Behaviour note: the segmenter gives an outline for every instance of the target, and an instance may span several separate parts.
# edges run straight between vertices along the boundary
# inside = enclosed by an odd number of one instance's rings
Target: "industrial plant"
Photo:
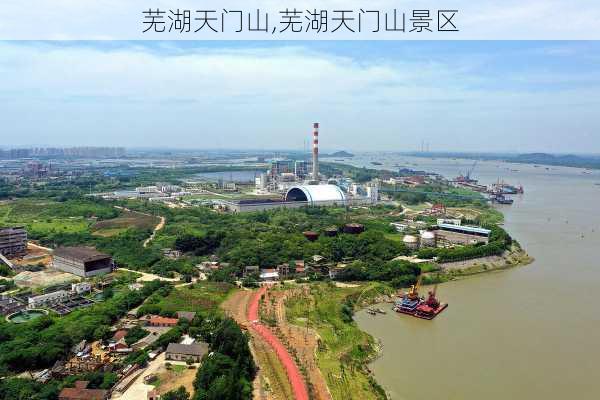
[[[220,210],[235,212],[243,212],[258,211],[279,208],[294,208],[306,206],[335,206],[376,204],[379,196],[379,182],[376,180],[365,185],[359,185],[344,177],[326,176],[320,173],[319,162],[319,123],[313,123],[312,162],[305,160],[275,159],[270,162],[269,169],[255,178],[255,186],[254,197],[231,200],[215,200],[216,205]]]

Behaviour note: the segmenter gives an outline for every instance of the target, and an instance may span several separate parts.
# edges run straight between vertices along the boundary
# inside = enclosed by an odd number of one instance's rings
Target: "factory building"
[[[69,292],[62,290],[49,293],[31,297],[28,300],[28,308],[34,308],[58,304],[62,303],[68,300],[70,296]]]
[[[294,173],[294,162],[291,160],[272,160],[270,166],[269,174],[274,180],[278,177],[283,174],[290,173]]]
[[[27,233],[24,227],[20,226],[21,227],[0,227],[0,254],[6,257],[11,258],[24,256],[26,254],[27,244]]]
[[[301,185],[292,187],[285,193],[285,202],[304,202],[309,206],[332,205],[342,205],[346,203],[346,197],[342,190],[338,186],[329,184],[325,185]]]
[[[257,190],[261,190],[263,191],[267,189],[268,181],[267,175],[266,173],[262,173],[257,177],[255,179],[255,185]]]
[[[59,247],[54,251],[53,262],[53,267],[59,270],[77,275],[81,277],[88,277],[111,272],[114,266],[112,258],[108,255],[98,252],[95,248],[89,247]]]
[[[305,161],[296,161],[295,164],[295,168],[294,172],[298,180],[299,179],[303,179],[307,177],[308,176],[309,168],[308,163]]]
[[[484,228],[468,226],[448,224],[437,224],[438,229],[435,232],[437,237],[450,243],[465,245],[479,243],[488,243],[491,232],[490,230]]]

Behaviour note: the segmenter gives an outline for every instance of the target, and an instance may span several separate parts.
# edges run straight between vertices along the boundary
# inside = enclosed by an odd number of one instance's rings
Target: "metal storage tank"
[[[343,229],[344,233],[355,234],[359,234],[365,231],[364,225],[356,223],[351,223],[344,225]]]
[[[427,247],[436,247],[436,236],[435,232],[429,231],[423,231],[421,234],[421,245]]]
[[[314,241],[318,239],[319,235],[317,232],[311,231],[306,231],[302,234],[310,241]]]
[[[325,229],[324,232],[326,236],[333,237],[337,235],[338,233],[338,228],[336,227],[329,227]]]
[[[419,244],[418,242],[418,238],[416,236],[410,235],[405,235],[403,239],[403,243],[410,249],[417,249]]]

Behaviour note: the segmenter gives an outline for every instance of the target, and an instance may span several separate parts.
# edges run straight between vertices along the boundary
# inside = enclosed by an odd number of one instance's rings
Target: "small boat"
[[[378,314],[377,311],[376,311],[372,309],[367,309],[367,311],[366,312],[371,315],[376,315]]]
[[[376,311],[376,312],[380,314],[384,314],[384,315],[388,313],[384,310],[380,308],[378,308],[374,310]]]

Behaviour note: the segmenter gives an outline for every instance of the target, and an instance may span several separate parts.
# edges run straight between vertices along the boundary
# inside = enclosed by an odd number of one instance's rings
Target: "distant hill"
[[[532,153],[528,154],[521,154],[507,160],[510,161],[524,163],[528,163],[559,166],[567,166],[585,168],[600,168],[600,157],[592,156],[584,156],[568,154],[564,155],[558,155],[543,153]]]
[[[585,155],[537,153],[510,154],[496,153],[471,153],[455,152],[429,153],[411,152],[406,154],[412,156],[423,157],[463,158],[481,160],[497,160],[516,163],[535,164],[542,165],[575,167],[593,169],[600,169],[600,155]]]
[[[325,154],[320,157],[324,157],[335,158],[333,157],[342,158],[347,158],[354,157],[354,155],[348,152],[344,151],[338,151],[331,154]]]

